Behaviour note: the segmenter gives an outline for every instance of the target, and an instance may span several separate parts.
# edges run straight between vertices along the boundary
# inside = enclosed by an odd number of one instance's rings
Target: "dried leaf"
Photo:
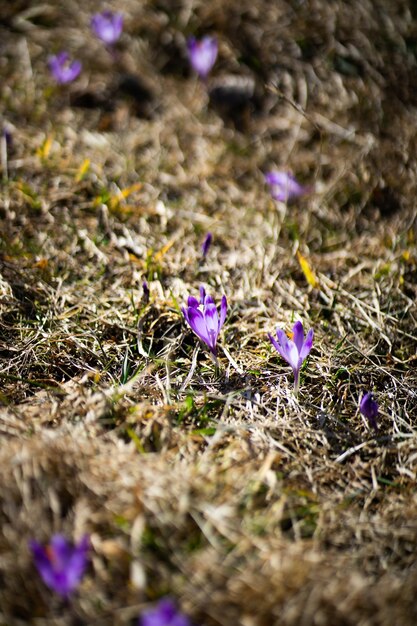
[[[54,137],[52,134],[45,138],[40,147],[36,149],[36,154],[41,160],[45,160],[49,157]]]
[[[300,264],[300,266],[307,281],[313,288],[318,288],[319,284],[318,280],[315,274],[306,258],[297,250],[297,258]]]
[[[81,182],[84,178],[88,171],[90,167],[91,162],[89,158],[86,158],[82,163],[78,169],[75,177],[75,181],[77,182]]]

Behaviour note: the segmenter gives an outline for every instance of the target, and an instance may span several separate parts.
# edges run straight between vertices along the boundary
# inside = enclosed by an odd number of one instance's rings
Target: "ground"
[[[0,290],[0,625],[134,625],[142,611],[169,595],[196,626],[410,626],[417,623],[417,497],[415,489],[417,466],[417,225],[415,203],[417,172],[417,26],[415,2],[383,0],[213,0],[123,0],[106,6],[124,12],[124,34],[113,50],[106,49],[90,30],[90,17],[104,7],[97,0],[32,2],[3,2],[0,11],[2,87]],[[89,569],[69,604],[62,603],[44,584],[34,566],[29,540],[46,543],[55,532],[76,540],[88,533],[91,544]],[[203,285],[219,305],[222,294],[228,297],[227,318],[219,338],[219,369],[183,319],[181,307]],[[302,370],[299,397],[293,395],[293,372],[267,339],[279,326],[289,333],[296,319],[315,332],[313,348]],[[208,34],[218,37],[220,55],[206,83],[189,70],[186,37]],[[272,199],[263,175],[273,169],[292,172],[310,192],[287,206]],[[48,70],[48,57],[63,48],[84,64],[82,74],[70,85],[56,86]],[[360,397],[372,390],[379,405],[378,431],[359,413]],[[206,259],[200,249],[207,232],[214,234]]]

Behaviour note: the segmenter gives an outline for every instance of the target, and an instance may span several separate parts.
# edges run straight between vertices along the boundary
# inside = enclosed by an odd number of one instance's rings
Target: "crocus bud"
[[[207,255],[209,249],[212,242],[212,233],[210,232],[208,232],[206,236],[202,245],[202,253],[204,259]]]
[[[376,419],[378,414],[379,407],[377,402],[374,399],[374,395],[370,392],[366,392],[363,396],[360,403],[360,411],[368,420],[373,429],[377,431],[378,427]]]

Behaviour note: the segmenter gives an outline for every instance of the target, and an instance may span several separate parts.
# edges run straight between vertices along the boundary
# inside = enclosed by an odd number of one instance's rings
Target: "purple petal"
[[[206,296],[205,288],[201,285],[199,289],[200,297],[200,304],[204,305],[204,301]]]
[[[72,590],[77,587],[81,580],[87,567],[88,561],[89,540],[88,536],[84,536],[76,547],[75,545],[70,561],[68,565],[67,574],[68,587]]]
[[[176,609],[174,602],[168,598],[161,600],[156,607],[143,613],[139,621],[139,626],[191,626],[190,620]]]
[[[288,183],[289,175],[288,173],[281,171],[272,171],[265,174],[265,180],[267,184],[272,186],[275,185],[280,186],[284,186]]]
[[[165,598],[161,599],[158,606],[160,613],[164,615],[165,617],[170,618],[175,615],[177,611],[175,605],[175,604],[171,598]]]
[[[190,324],[189,319],[188,312],[188,308],[184,306],[180,308],[186,321]]]
[[[280,352],[281,356],[289,363],[293,370],[297,370],[299,367],[299,353],[297,348],[295,344],[292,340],[289,340],[285,332],[281,329],[277,329],[277,333],[278,341],[281,346],[282,353]]]
[[[313,343],[314,336],[314,332],[311,328],[307,334],[307,335],[303,345],[300,354],[300,358],[302,362],[307,357],[311,350]]]
[[[33,540],[29,544],[33,554],[35,565],[42,579],[47,586],[51,588],[54,588],[55,579],[50,559],[45,547],[41,545],[37,542]]]
[[[59,70],[60,64],[58,57],[59,55],[57,56],[52,56],[48,58],[48,66],[50,70],[54,77],[57,70]],[[61,53],[64,54],[66,53]]]
[[[143,281],[142,285],[143,293],[143,300],[145,304],[148,304],[150,299],[150,292],[149,287],[147,281]]]
[[[188,307],[198,308],[200,304],[200,303],[195,297],[191,296],[189,296],[187,301]]]
[[[213,302],[208,302],[204,308],[204,316],[207,322],[207,327],[217,331],[219,323],[219,318],[217,308]]]
[[[222,296],[220,311],[220,317],[218,330],[220,331],[224,323],[226,317],[227,311],[227,300],[225,295]]]
[[[72,546],[65,536],[59,534],[55,534],[51,539],[50,544],[51,553],[52,551],[54,565],[56,569],[60,569],[65,568],[70,560],[73,550]]]
[[[219,317],[218,312],[216,306],[212,303],[210,303],[205,306],[204,314],[208,335],[210,339],[209,347],[215,350],[219,329]]]
[[[304,341],[304,332],[302,323],[298,320],[294,325],[292,330],[293,334],[293,340],[295,344],[297,347],[299,353],[301,353]]]
[[[58,66],[62,66],[66,64],[69,60],[69,54],[63,50],[56,55],[56,62]]]
[[[210,337],[207,328],[205,318],[200,310],[195,308],[190,308],[188,311],[188,321],[190,326],[197,336],[201,339],[210,347],[211,343]]]
[[[281,347],[276,340],[272,335],[268,333],[268,337],[273,345],[280,355],[281,357],[285,358],[283,355],[283,353]]]
[[[285,360],[289,360],[287,355],[289,350],[288,341],[289,341],[287,336],[285,332],[281,329],[277,328],[276,331],[279,347],[280,345],[280,351],[281,357],[282,355]]]
[[[82,65],[80,61],[76,60],[74,60],[68,69],[67,76],[67,82],[70,82],[74,80],[80,73],[82,69]]]
[[[206,257],[209,249],[212,242],[212,233],[210,232],[208,232],[206,236],[202,245],[202,253],[203,257]]]

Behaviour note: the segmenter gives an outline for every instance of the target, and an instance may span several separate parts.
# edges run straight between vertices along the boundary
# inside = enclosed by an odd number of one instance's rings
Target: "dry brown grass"
[[[410,626],[417,623],[416,590],[417,498],[415,492],[417,465],[416,392],[417,262],[415,194],[417,173],[416,26],[412,1],[214,1],[120,0],[116,6],[128,17],[116,61],[89,35],[89,16],[102,7],[97,1],[32,3],[24,0],[1,7],[2,116],[13,132],[13,144],[2,157],[0,269],[0,625],[134,624],[141,610],[165,594],[172,595],[197,626]],[[28,546],[30,537],[44,542],[56,531],[72,537],[91,534],[91,565],[70,609],[61,607],[36,574]],[[215,86],[237,75],[255,83],[254,95],[237,109],[210,106],[205,88],[189,74],[184,42],[189,34],[216,33],[221,53],[210,80]],[[183,320],[179,307],[203,283],[214,296],[228,295],[229,311],[220,342],[220,376]],[[273,352],[266,335],[278,325],[289,328],[294,316],[315,329],[315,345],[303,374],[299,401],[293,398],[291,369]],[[283,211],[272,203],[262,175],[272,166],[293,170],[302,181],[315,185],[315,193]],[[52,89],[46,66],[47,55],[64,47],[85,63],[83,76],[67,89]],[[379,433],[372,432],[357,411],[360,394],[373,388],[381,407]],[[318,276],[318,288],[309,286],[297,260],[299,250]],[[215,238],[206,261],[201,263],[200,245],[209,229]],[[150,281],[150,303],[143,299],[142,280]]]

